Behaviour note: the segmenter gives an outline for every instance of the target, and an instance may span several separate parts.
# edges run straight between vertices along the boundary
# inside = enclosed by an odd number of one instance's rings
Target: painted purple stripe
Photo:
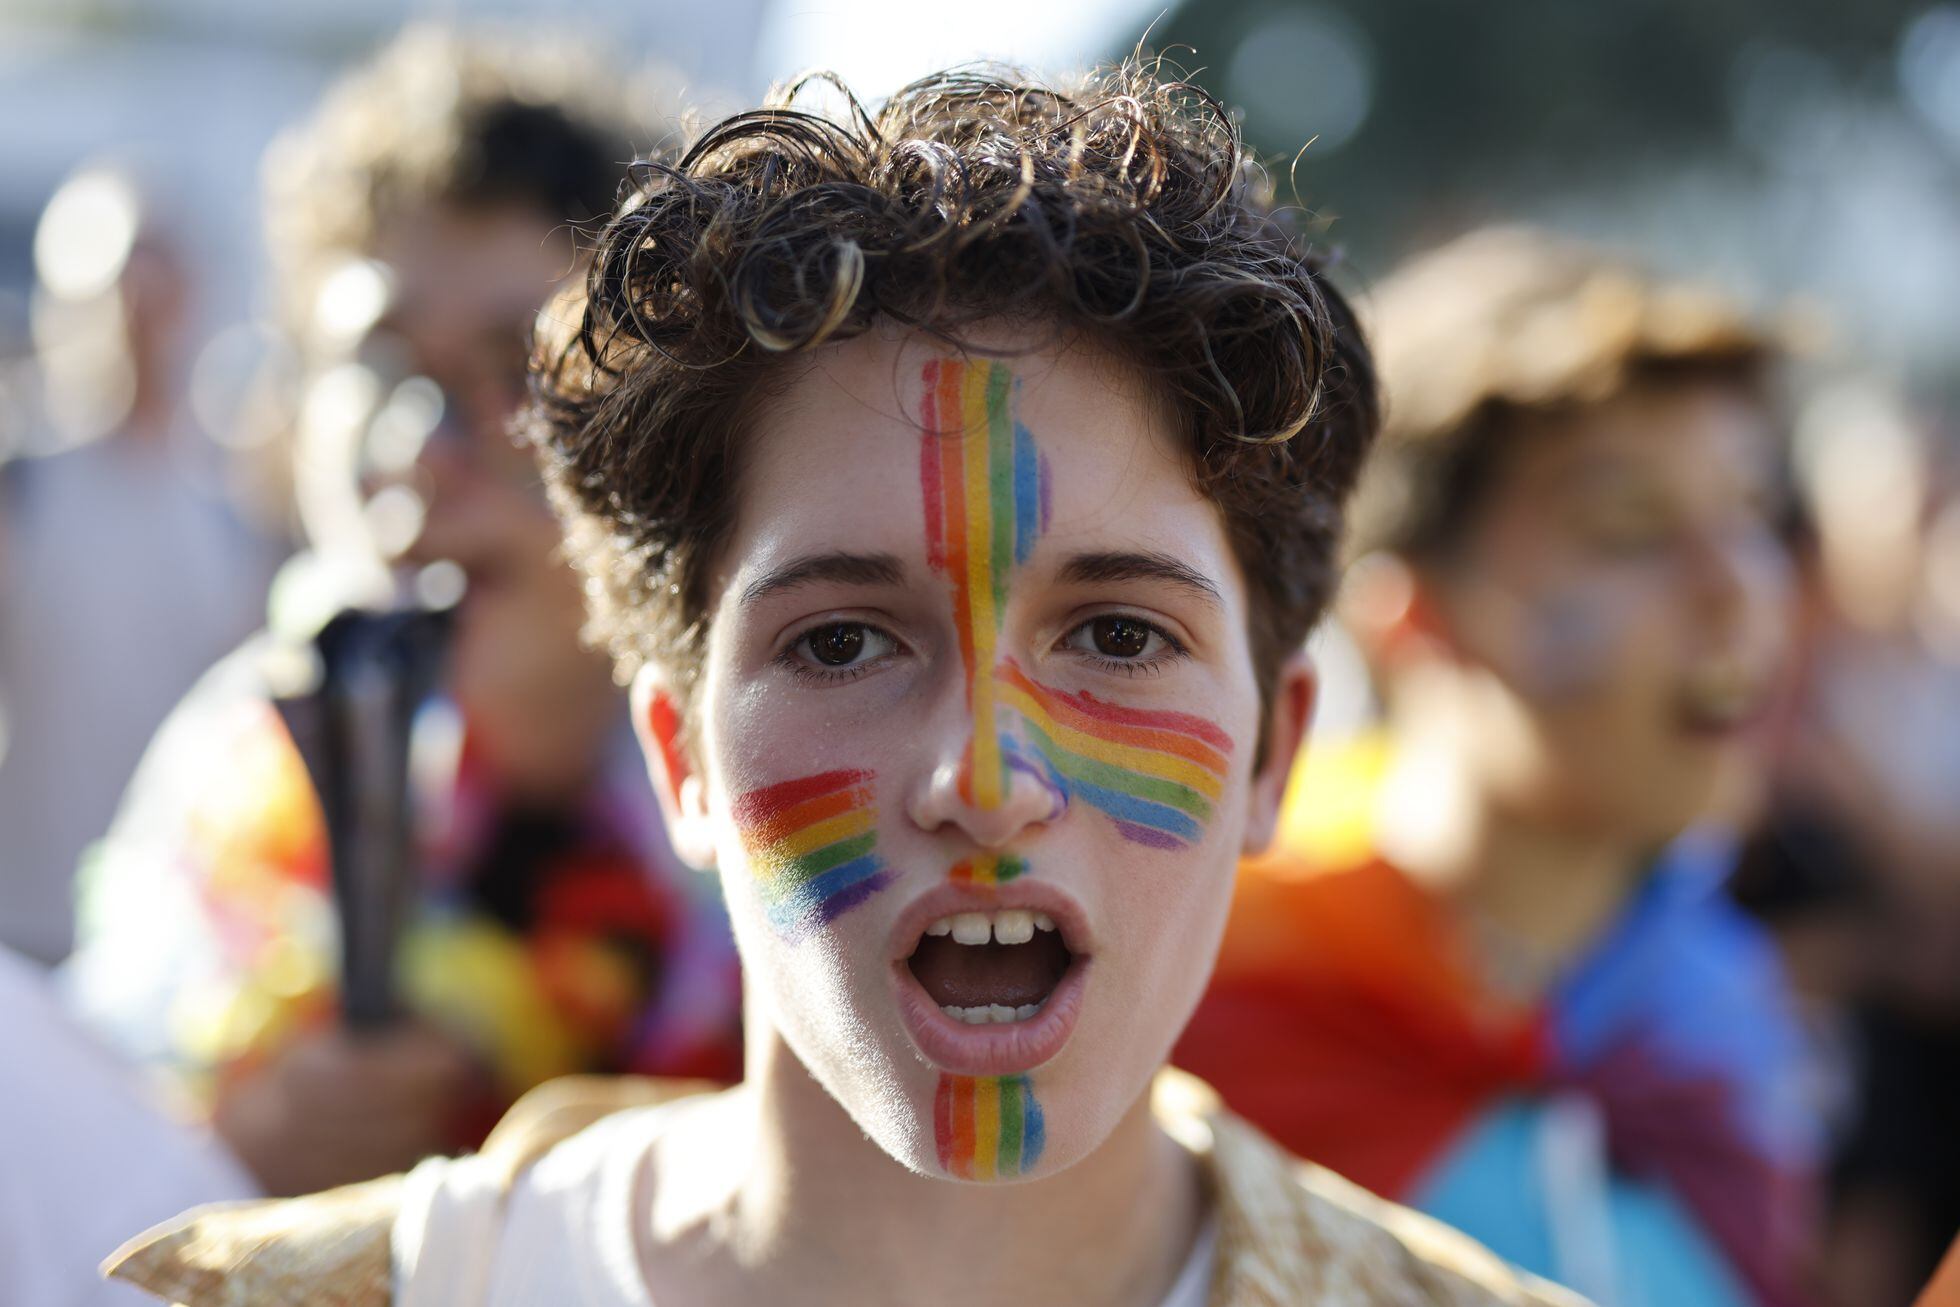
[[[1122,836],[1134,842],[1155,848],[1175,850],[1184,847],[1185,842],[1175,834],[1117,819],[1113,824]]]
[[[892,874],[887,868],[864,880],[843,889],[822,901],[817,914],[820,922],[828,924],[850,909],[860,904],[891,882]]]

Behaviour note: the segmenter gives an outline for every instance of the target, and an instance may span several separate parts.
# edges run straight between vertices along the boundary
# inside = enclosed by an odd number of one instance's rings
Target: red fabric
[[[1247,864],[1243,870],[1214,981],[1174,1053],[1175,1061],[1216,1086],[1228,1104],[1293,1151],[1388,1197],[1401,1196],[1493,1094],[1540,1078],[1546,1062],[1546,1038],[1535,1017],[1496,1008],[1480,996],[1429,896],[1381,863],[1318,874],[1284,856]]]

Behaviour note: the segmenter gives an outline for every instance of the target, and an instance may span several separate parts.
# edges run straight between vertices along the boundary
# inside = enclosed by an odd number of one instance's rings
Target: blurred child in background
[[[1390,418],[1356,518],[1360,553],[1342,605],[1385,703],[1382,731],[1308,764],[1280,855],[1245,868],[1215,983],[1180,1047],[1180,1059],[1291,1149],[1461,1226],[1503,1255],[1611,1305],[1792,1304],[1805,1245],[1815,1129],[1802,1094],[1803,1043],[1770,942],[1721,892],[1732,855],[1719,829],[1688,836],[1698,821],[1747,809],[1759,764],[1752,735],[1778,687],[1789,618],[1789,568],[1777,535],[1781,439],[1767,384],[1773,344],[1718,301],[1528,231],[1476,233],[1413,263],[1378,289],[1374,320]]]
[[[656,142],[620,118],[631,97],[586,58],[547,43],[495,43],[412,29],[330,93],[311,122],[276,145],[268,162],[268,233],[304,386],[293,445],[295,494],[313,547],[275,585],[271,631],[213,670],[155,740],[90,881],[85,945],[71,975],[83,1007],[133,1053],[171,1067],[209,1102],[216,1126],[270,1192],[296,1192],[369,1177],[472,1142],[518,1092],[553,1075],[589,1069],[733,1078],[739,1071],[739,973],[715,887],[682,867],[668,847],[607,662],[579,645],[582,599],[529,456],[512,444],[505,425],[523,392],[528,330],[547,294],[581,269],[578,223],[608,214],[633,152]],[[395,968],[409,1019],[380,1032],[349,1033],[336,1011],[334,915],[320,802],[272,700],[284,649],[348,605],[386,603],[419,575],[461,592],[444,680],[453,747],[418,752],[417,908]]]

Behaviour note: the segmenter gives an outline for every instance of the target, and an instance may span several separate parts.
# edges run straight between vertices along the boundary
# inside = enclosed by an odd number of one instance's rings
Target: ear
[[[1265,724],[1265,752],[1252,779],[1249,814],[1242,853],[1250,855],[1262,852],[1271,842],[1277,829],[1281,805],[1295,758],[1311,720],[1318,689],[1316,672],[1303,650],[1287,660],[1279,672]]]
[[[1404,559],[1391,553],[1375,552],[1355,562],[1345,574],[1338,597],[1339,619],[1358,644],[1368,664],[1379,675],[1393,673],[1408,663],[1439,657],[1455,659],[1457,646],[1445,606],[1434,579]]]
[[[688,865],[704,871],[715,868],[716,858],[713,826],[707,809],[705,784],[690,762],[684,739],[684,724],[677,700],[658,669],[649,664],[642,667],[633,680],[630,695],[633,724],[666,825],[667,836],[676,853]]]

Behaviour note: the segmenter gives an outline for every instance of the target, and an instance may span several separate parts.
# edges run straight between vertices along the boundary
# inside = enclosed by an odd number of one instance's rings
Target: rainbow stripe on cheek
[[[1234,742],[1216,724],[1183,712],[1122,708],[1086,693],[1070,694],[1040,686],[1009,660],[996,675],[1001,704],[1021,717],[1029,746],[1050,769],[1057,787],[1109,815],[1125,838],[1152,847],[1174,849],[1199,838],[1221,792]]]
[[[941,1074],[935,1097],[934,1129],[940,1166],[951,1175],[976,1181],[1020,1176],[1035,1167],[1045,1146],[1045,1117],[1027,1076],[969,1077]]]
[[[995,361],[947,359],[929,360],[922,369],[924,438],[921,465],[929,564],[953,583],[955,621],[974,730],[961,776],[962,796],[982,810],[999,808],[1006,790],[1008,761],[997,732],[985,727],[995,719],[995,688],[988,670],[994,666],[1008,579],[1013,568],[1026,560],[1047,520],[1047,476],[1028,429],[1012,417],[1014,378],[1011,369]],[[976,868],[970,879],[991,883],[1012,877],[997,866]]]
[[[889,884],[894,877],[877,855],[872,771],[837,770],[764,787],[742,796],[735,805],[735,820],[755,869],[768,919],[781,934],[794,935],[814,924],[827,924]]]

